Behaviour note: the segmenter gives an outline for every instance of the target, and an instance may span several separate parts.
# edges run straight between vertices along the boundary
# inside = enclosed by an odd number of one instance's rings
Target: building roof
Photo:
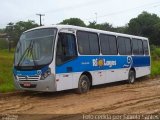
[[[5,33],[0,33],[0,38],[6,38],[7,34]]]

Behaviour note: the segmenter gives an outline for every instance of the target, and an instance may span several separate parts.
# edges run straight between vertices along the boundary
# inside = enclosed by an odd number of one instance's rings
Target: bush
[[[151,77],[155,77],[159,75],[160,75],[160,47],[152,45],[151,46],[151,58],[152,56],[151,60],[152,58],[151,67]]]
[[[13,75],[12,70],[13,72],[13,54],[14,56],[13,52],[9,53],[8,50],[0,50],[0,93],[2,92],[6,92],[13,91],[14,89],[13,79]]]
[[[160,75],[160,62],[158,61],[152,60],[151,71],[151,77],[155,77]]]
[[[5,49],[9,48],[8,47],[8,44],[6,40],[4,39],[0,39],[0,50]]]
[[[157,47],[152,45],[151,48],[151,55],[153,60],[160,60],[160,47]]]

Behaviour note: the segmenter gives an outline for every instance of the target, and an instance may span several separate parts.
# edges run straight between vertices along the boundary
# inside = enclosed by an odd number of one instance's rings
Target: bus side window
[[[56,65],[60,65],[68,61],[73,59],[77,56],[76,43],[75,36],[73,34],[63,33],[59,33],[59,36],[57,45],[56,60]]]
[[[119,54],[122,55],[131,55],[131,42],[130,38],[124,37],[118,37],[118,44]]]
[[[133,38],[132,41],[132,47],[133,55],[139,55],[139,49],[138,40]]]
[[[143,42],[143,46],[145,55],[149,55],[149,50],[148,43],[145,39]]]
[[[117,55],[118,50],[117,52],[117,50],[116,37],[111,35],[100,34],[100,39],[102,54],[105,55]]]
[[[143,43],[141,39],[137,39],[133,38],[132,41],[132,47],[133,55],[144,55],[143,47]]]
[[[99,55],[100,53],[99,43],[98,34],[96,33],[82,31],[78,31],[77,33],[77,37],[79,52],[81,55]]]

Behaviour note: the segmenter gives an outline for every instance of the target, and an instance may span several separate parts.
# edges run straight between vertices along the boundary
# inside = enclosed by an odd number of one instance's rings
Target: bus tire
[[[131,70],[130,69],[128,76],[128,82],[129,84],[133,84],[135,82],[136,74],[135,76],[135,71]]]
[[[82,75],[79,80],[78,87],[76,91],[76,93],[80,94],[87,93],[88,92],[90,88],[90,84],[91,84],[89,79],[88,76],[84,75]]]

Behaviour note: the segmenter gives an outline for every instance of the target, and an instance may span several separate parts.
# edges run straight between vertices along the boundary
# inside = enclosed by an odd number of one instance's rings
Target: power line
[[[36,15],[40,16],[40,25],[42,25],[42,22],[41,17],[45,15],[46,14],[49,14],[52,12],[52,13],[59,12],[65,10],[76,9],[82,7],[88,6],[89,4],[89,6],[92,5],[100,3],[103,3],[101,2],[105,0],[98,0],[100,1],[94,0],[91,1],[91,0],[89,2],[81,3],[82,4],[77,4],[73,6],[69,6],[64,8],[57,9],[45,12],[44,11],[45,14],[36,14]],[[109,13],[105,15],[101,15],[101,16],[96,15],[96,19],[108,16],[112,16],[118,14],[119,14],[133,10],[141,8],[146,6],[153,5],[154,4],[155,6],[153,7],[157,7],[157,4],[160,2],[156,2],[156,3],[151,3],[137,7],[133,8],[120,11],[116,12]],[[86,20],[90,20],[94,18],[92,17],[93,18],[83,19]],[[26,19],[31,16],[33,16],[33,14],[27,17],[25,17]],[[18,21],[17,19],[16,21]]]
[[[66,7],[53,10],[48,11],[44,11],[45,14],[49,14],[58,12],[66,10],[71,10],[83,7],[92,5],[100,3],[103,1],[107,1],[105,0],[90,0],[90,1],[83,3],[77,4],[73,6],[72,4],[72,6],[68,6]],[[27,16],[23,18],[24,19],[28,19],[26,18],[32,17],[35,15],[33,14],[31,14]],[[22,19],[17,19],[11,22],[16,22],[22,20]],[[40,16],[41,15],[37,14],[36,15]],[[39,24],[42,25],[41,23]],[[42,15],[44,15],[43,13]],[[40,20],[41,21],[41,17]]]
[[[160,2],[157,2],[157,3],[150,3],[150,4],[142,5],[143,6],[135,7],[135,8],[131,8],[131,9],[125,9],[125,10],[122,10],[117,12],[108,13],[109,14],[101,15],[101,16],[97,16],[97,20],[99,18],[107,17],[107,16],[113,16],[113,15],[121,14],[122,13],[128,12],[136,9],[139,9],[143,7],[150,6],[150,5],[153,5],[151,7],[148,8],[157,7],[160,6],[160,4],[159,5],[157,5],[158,3],[160,3]],[[84,20],[90,20],[94,18],[89,18]],[[155,4],[157,4],[155,5]]]
[[[45,16],[45,14],[35,14],[38,15],[40,18],[40,26],[42,26],[42,16]]]
[[[78,4],[69,6],[62,8],[52,10],[44,12],[47,14],[58,12],[62,11],[66,10],[64,11],[69,10],[78,9],[79,8],[93,5],[97,4],[101,4],[102,2],[103,1],[107,2],[106,1],[106,0],[91,0],[90,1],[83,3]],[[107,0],[107,1],[111,1],[109,0]]]
[[[96,17],[96,23],[97,25],[97,21],[98,17],[97,19],[98,13],[97,12],[95,13]]]

